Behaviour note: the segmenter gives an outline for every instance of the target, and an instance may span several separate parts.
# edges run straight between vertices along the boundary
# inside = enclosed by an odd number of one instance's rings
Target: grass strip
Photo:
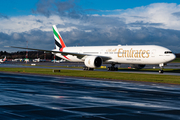
[[[151,72],[158,72],[159,70],[159,68],[153,69],[136,69],[122,68],[118,68],[118,70],[129,71],[135,71],[148,72],[148,71]],[[77,68],[82,69],[82,67],[73,66],[69,67],[65,66],[47,66],[41,65],[37,65],[35,66],[46,67],[55,67],[60,69],[61,68]],[[170,69],[166,68],[162,70],[164,70],[164,72],[171,72],[176,73],[180,73],[180,69]],[[98,69],[108,69],[106,68],[95,68]],[[22,66],[33,66],[31,65],[27,65],[29,64],[25,65]]]
[[[171,62],[173,63],[180,63],[180,58],[176,58],[176,59]]]
[[[62,69],[61,72],[53,73],[53,69],[34,68],[0,68],[0,71],[9,72],[29,73],[39,74],[52,75],[66,76],[79,77],[96,78],[104,79],[109,80],[115,79],[116,80],[127,80],[143,82],[150,82],[159,83],[176,84],[180,84],[180,76],[165,75],[161,74],[156,75],[152,74],[146,74],[128,73],[112,72],[104,71],[91,71],[73,70],[66,70]]]
[[[148,72],[157,72],[160,70],[158,69],[132,69],[124,68],[120,68],[117,70],[130,71],[135,71]],[[180,73],[180,69],[170,69],[166,68],[162,70],[165,72],[169,72],[176,73]]]

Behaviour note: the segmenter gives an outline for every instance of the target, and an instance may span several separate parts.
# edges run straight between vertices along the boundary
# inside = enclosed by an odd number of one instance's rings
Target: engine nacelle
[[[136,64],[131,64],[131,66],[130,64],[131,68],[140,69],[144,68],[146,65]]]
[[[103,62],[101,58],[97,56],[89,56],[85,59],[84,63],[87,67],[92,68],[96,68],[101,66]]]

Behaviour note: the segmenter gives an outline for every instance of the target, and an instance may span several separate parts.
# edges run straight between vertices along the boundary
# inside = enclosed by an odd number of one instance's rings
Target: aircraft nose
[[[176,57],[174,54],[172,54],[171,58],[172,62]]]

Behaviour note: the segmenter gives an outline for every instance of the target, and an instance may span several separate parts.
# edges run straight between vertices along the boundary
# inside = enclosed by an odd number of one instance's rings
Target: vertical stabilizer
[[[6,61],[6,55],[5,58],[4,57],[3,61]]]
[[[55,42],[56,49],[59,49],[59,51],[63,51],[63,48],[67,47],[66,46],[62,38],[57,29],[56,25],[53,25],[53,30]]]

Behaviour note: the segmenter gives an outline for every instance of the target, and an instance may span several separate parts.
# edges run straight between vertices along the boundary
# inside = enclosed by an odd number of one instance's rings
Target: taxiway
[[[180,119],[180,87],[177,85],[167,85],[136,83],[132,82],[110,81],[106,81],[94,79],[82,79],[70,77],[57,77],[37,75],[14,73],[6,73],[0,72],[0,96],[1,100],[0,105],[0,118],[8,120],[13,119],[37,119],[39,120],[48,119],[52,120],[57,119],[65,120],[69,119],[74,120],[117,120],[121,119],[132,120],[153,120],[151,119],[158,120],[160,119],[165,120],[176,120]]]

